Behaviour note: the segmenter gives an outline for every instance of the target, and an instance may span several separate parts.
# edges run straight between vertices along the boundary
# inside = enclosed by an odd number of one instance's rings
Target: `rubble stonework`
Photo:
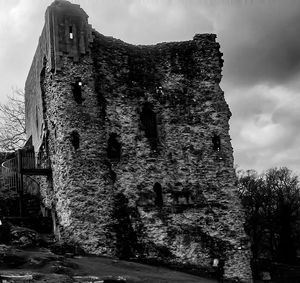
[[[214,272],[213,259],[224,262],[224,277],[239,282],[251,282],[250,251],[247,238],[243,229],[244,216],[235,185],[236,180],[233,164],[233,156],[228,123],[231,113],[224,99],[224,94],[219,85],[223,60],[214,34],[198,34],[190,41],[166,43],[148,46],[136,46],[99,34],[88,25],[86,13],[78,6],[65,1],[56,1],[46,10],[46,21],[26,84],[26,123],[28,139],[31,135],[36,152],[43,151],[51,158],[52,178],[41,180],[41,192],[46,206],[53,209],[57,217],[58,230],[61,236],[80,244],[85,251],[96,254],[113,255],[123,258],[134,258],[153,260],[170,265],[191,268],[200,272]]]

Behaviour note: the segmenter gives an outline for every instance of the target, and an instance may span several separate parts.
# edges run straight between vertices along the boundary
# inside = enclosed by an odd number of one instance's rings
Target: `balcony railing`
[[[12,158],[2,163],[2,171],[3,183],[3,187],[7,189],[18,188],[20,188],[21,184],[21,181],[19,177],[20,177],[17,171],[18,166],[17,165],[17,158]]]
[[[19,170],[22,174],[27,175],[46,175],[51,174],[51,169],[50,162],[49,158],[47,158],[42,154],[37,154],[34,152],[29,151],[25,152],[20,151],[20,153],[18,153],[17,159],[18,167],[19,165]]]
[[[45,156],[40,154],[36,154],[31,151],[18,150],[15,157],[6,161],[2,163],[2,172],[4,187],[8,189],[12,189],[14,188],[18,191],[24,191],[24,176],[41,175],[48,176],[46,175],[51,175],[51,170],[49,158],[45,158]]]

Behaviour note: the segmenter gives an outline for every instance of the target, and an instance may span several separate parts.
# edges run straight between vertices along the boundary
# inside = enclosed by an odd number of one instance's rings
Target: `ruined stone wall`
[[[108,174],[108,169],[103,162],[103,152],[105,152],[105,133],[96,94],[94,92],[92,65],[89,59],[85,60],[79,64],[74,64],[71,59],[66,59],[62,66],[62,71],[55,74],[48,74],[45,79],[45,86],[47,95],[45,99],[46,119],[49,126],[49,146],[53,175],[53,185],[54,193],[51,205],[55,205],[59,223],[62,228],[63,237],[69,240],[83,244],[86,251],[101,254],[111,254],[112,250],[114,237],[110,233],[109,229],[112,225],[112,210],[113,192]],[[83,94],[84,102],[80,105],[74,100],[72,89],[74,78],[80,76],[83,83]],[[75,134],[78,138],[78,145],[74,140]]]
[[[249,265],[249,247],[243,228],[243,215],[236,189],[232,149],[230,141],[228,121],[231,115],[220,86],[222,61],[218,43],[215,42],[215,34],[196,35],[192,41],[176,43],[159,44],[155,46],[130,46],[118,41],[96,34],[93,46],[93,57],[95,64],[96,82],[96,90],[105,118],[106,141],[111,134],[116,134],[121,145],[121,157],[119,161],[113,160],[108,164],[114,175],[114,187],[116,192],[122,195],[123,202],[128,203],[126,210],[137,242],[130,249],[140,251],[143,256],[169,262],[211,268],[213,258],[224,259],[226,276],[244,278],[246,282],[251,276]],[[153,148],[153,141],[149,140],[141,118],[145,104],[150,105],[156,117],[157,129],[157,146]],[[157,205],[155,187],[156,182],[162,187],[162,205]],[[213,149],[213,136],[220,137],[220,148]],[[126,241],[126,233],[118,230],[117,241]]]
[[[67,21],[67,27],[58,29],[56,36],[63,38],[60,45],[53,45],[53,52],[37,52],[38,62],[44,62],[31,70],[28,79],[31,85],[40,90],[26,96],[30,102],[35,94],[40,96],[43,109],[43,120],[47,133],[44,142],[50,156],[53,174],[52,179],[42,181],[41,192],[46,206],[55,208],[62,237],[78,243],[89,253],[115,255],[124,258],[135,257],[193,269],[198,272],[213,272],[212,261],[218,259],[225,262],[225,277],[251,283],[250,256],[248,242],[243,229],[243,213],[236,189],[228,121],[231,115],[220,86],[222,61],[219,45],[212,34],[196,35],[192,41],[167,43],[150,46],[134,46],[115,39],[106,37],[94,31],[92,36],[87,21],[87,17],[78,6],[58,0],[59,16],[55,18],[56,12],[52,10],[52,25]],[[74,33],[75,38],[66,38],[70,25],[83,32]],[[38,79],[32,74],[43,74]],[[83,36],[84,29],[89,36]]]
[[[72,4],[67,1],[61,0],[56,0],[48,7],[45,16],[45,24],[43,28],[28,76],[25,85],[26,135],[27,133],[27,139],[32,138],[32,144],[37,152],[46,137],[47,126],[44,114],[43,98],[45,94],[43,87],[46,63],[48,63],[48,70],[55,73],[61,69],[64,57],[68,57],[74,62],[78,62],[80,56],[89,53],[89,45],[92,40],[91,33],[91,27],[87,22],[88,15],[81,9],[79,5]]]

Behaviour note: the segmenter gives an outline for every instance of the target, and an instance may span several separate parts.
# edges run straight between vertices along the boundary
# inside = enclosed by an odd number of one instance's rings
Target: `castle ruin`
[[[28,140],[36,153],[43,156],[40,161],[50,159],[51,174],[39,177],[43,202],[53,215],[56,236],[78,243],[88,253],[152,261],[202,272],[212,272],[216,261],[224,262],[224,279],[251,283],[250,254],[249,242],[243,228],[244,216],[237,192],[232,147],[230,141],[228,122],[231,114],[220,86],[223,61],[215,34],[197,34],[191,41],[164,43],[147,46],[137,46],[97,33],[88,23],[88,15],[77,5],[62,0],[53,2],[46,11],[45,23],[25,86],[26,124]]]

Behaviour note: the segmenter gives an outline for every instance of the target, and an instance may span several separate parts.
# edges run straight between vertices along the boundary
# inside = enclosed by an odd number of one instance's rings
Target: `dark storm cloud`
[[[299,147],[300,139],[299,125],[300,121],[299,117],[300,101],[299,93],[300,85],[300,1],[283,1],[275,0],[273,1],[245,1],[239,5],[226,5],[218,6],[214,17],[215,21],[214,27],[219,39],[225,62],[223,70],[223,79],[221,84],[233,115],[230,122],[231,126],[231,134],[234,151],[235,161],[241,168],[249,169],[253,168],[259,171],[265,170],[274,166],[287,166],[299,174],[300,162],[300,151]]]
[[[221,20],[217,25],[217,29],[220,33],[223,48],[226,58],[226,62],[224,71],[230,80],[237,84],[248,85],[263,83],[276,84],[283,83],[289,80],[293,80],[300,71],[300,1],[279,1],[278,0],[261,2],[257,1],[252,4],[246,4],[233,7],[228,7],[222,12],[226,15],[221,16]]]

